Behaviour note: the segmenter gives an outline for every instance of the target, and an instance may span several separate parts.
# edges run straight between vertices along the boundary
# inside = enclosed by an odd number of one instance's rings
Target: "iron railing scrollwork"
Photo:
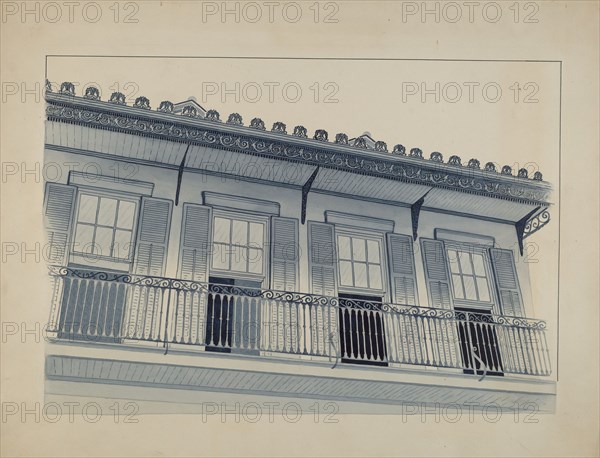
[[[50,273],[54,280],[50,322],[48,328],[57,338],[85,341],[127,343],[150,342],[157,345],[199,346],[211,351],[251,353],[267,357],[290,355],[321,357],[337,362],[385,365],[402,364],[462,369],[465,373],[547,375],[551,374],[549,350],[543,321],[526,318],[375,302],[294,292],[248,288],[163,277],[156,277],[51,266]]]

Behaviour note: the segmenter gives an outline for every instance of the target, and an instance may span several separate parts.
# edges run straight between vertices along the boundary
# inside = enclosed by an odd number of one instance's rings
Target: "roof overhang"
[[[487,171],[476,168],[442,163],[429,160],[290,135],[280,131],[275,132],[202,118],[196,118],[57,93],[46,93],[49,126],[46,143],[50,146],[68,148],[100,154],[122,155],[124,160],[140,161],[173,167],[184,165],[185,169],[243,177],[252,180],[270,181],[301,189],[318,168],[311,191],[344,195],[410,207],[425,196],[421,204],[424,208],[516,222],[536,208],[548,206],[551,187],[547,182]],[[52,132],[53,123],[73,125],[72,139]],[[78,135],[74,129],[82,129]]]

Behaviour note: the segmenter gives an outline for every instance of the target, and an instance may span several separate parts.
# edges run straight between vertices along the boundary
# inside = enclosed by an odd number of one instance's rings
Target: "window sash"
[[[382,244],[381,240],[375,238],[358,236],[351,234],[342,233],[337,234],[338,260],[340,286],[344,287],[378,291],[382,291],[383,287]],[[364,283],[359,283],[359,278],[364,278]],[[346,278],[349,273],[350,278]]]
[[[483,250],[479,250],[473,246],[467,248],[454,246],[448,246],[446,250],[454,298],[459,301],[490,304],[494,302],[490,282],[490,272],[487,258]],[[476,263],[474,259],[480,259]]]
[[[138,209],[137,201],[107,194],[81,192],[78,197],[77,212],[72,253],[84,258],[91,256],[96,259],[114,260],[120,262],[131,262],[133,252],[133,239]],[[124,203],[133,205],[130,227],[121,224],[121,210]],[[94,215],[93,219],[88,217],[84,218],[81,211],[84,199],[93,198],[95,207],[90,213]],[[109,218],[105,218],[100,214],[103,199],[115,202]],[[87,235],[81,246],[77,238],[86,230],[91,233],[91,238]],[[103,232],[109,232],[108,239],[100,244],[98,235]],[[106,223],[112,218],[112,225]]]
[[[213,215],[213,252],[211,264],[211,271],[218,272],[226,272],[251,276],[264,277],[266,271],[265,248],[267,233],[267,224],[266,220],[238,214],[233,215],[225,212],[218,212]],[[219,238],[215,240],[216,227],[218,219],[227,221],[227,230]],[[239,223],[246,225],[244,237],[234,237],[234,226],[239,227]],[[260,232],[256,227],[260,225]],[[241,239],[244,243],[239,243]]]

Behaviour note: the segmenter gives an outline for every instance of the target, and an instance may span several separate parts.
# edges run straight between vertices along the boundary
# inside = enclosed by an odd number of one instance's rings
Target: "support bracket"
[[[524,248],[523,241],[527,236],[531,234],[530,228],[526,236],[526,231],[528,227],[531,228],[531,224],[530,219],[536,219],[531,217],[539,211],[541,207],[537,207],[530,212],[520,220],[515,223],[515,227],[517,236],[518,243],[520,255],[523,256],[523,252]],[[548,214],[548,221],[549,219],[549,215],[547,212],[547,208],[540,213],[544,213]]]
[[[318,165],[311,175],[303,186],[302,189],[301,213],[301,223],[304,225],[306,221],[306,210],[308,195],[313,183],[316,178],[319,171]]]
[[[523,240],[539,230],[543,227],[550,222],[550,215],[548,209],[546,208],[529,219],[525,225],[523,233]]]
[[[181,187],[184,169],[185,168],[185,164],[188,152],[191,145],[189,143],[188,145],[185,152],[179,167],[178,172],[176,191],[175,200],[175,206],[178,206]]]
[[[413,237],[413,241],[417,241],[418,231],[418,225],[420,213],[421,208],[424,202],[425,198],[432,188],[431,188],[419,199],[411,205],[411,217]]]

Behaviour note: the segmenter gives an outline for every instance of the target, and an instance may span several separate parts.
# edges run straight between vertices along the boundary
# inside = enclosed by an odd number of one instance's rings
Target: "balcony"
[[[292,358],[329,363],[334,366],[358,365],[367,370],[375,368],[392,371],[408,367],[440,368],[478,377],[511,375],[546,376],[551,373],[549,352],[543,321],[521,318],[353,300],[299,293],[256,289],[196,282],[170,278],[147,277],[53,266],[49,269],[53,280],[52,308],[48,331],[58,341],[81,343],[160,347],[165,354],[170,350],[211,352],[224,358],[237,354],[273,361]]]

